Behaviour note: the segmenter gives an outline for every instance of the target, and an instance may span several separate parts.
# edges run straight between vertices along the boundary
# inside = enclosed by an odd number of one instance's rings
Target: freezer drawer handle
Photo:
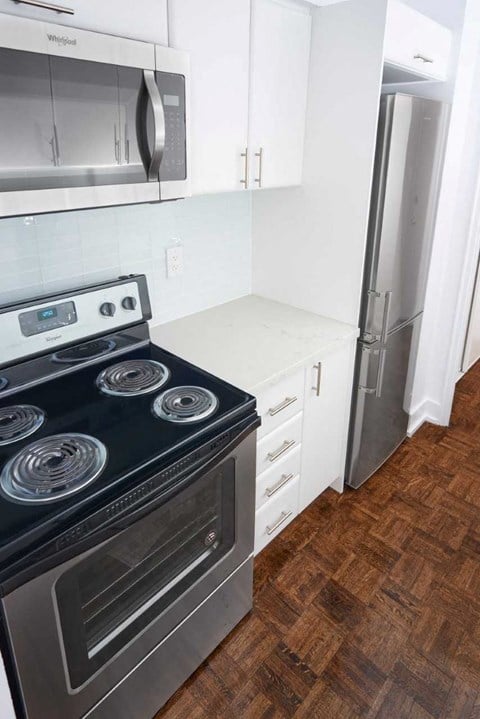
[[[366,351],[370,352],[374,352],[379,354],[379,360],[377,372],[376,383],[374,388],[370,388],[359,384],[359,390],[367,394],[373,395],[374,394],[376,398],[381,398],[383,382],[385,362],[386,356],[386,347],[382,347],[378,350],[367,349]]]
[[[283,511],[282,512],[280,518],[275,522],[273,526],[271,526],[267,525],[266,530],[267,535],[271,535],[292,515],[292,511],[291,510],[287,512]]]
[[[274,462],[281,456],[291,449],[297,442],[294,440],[285,440],[280,448],[274,451],[267,454],[267,458],[270,462]]]
[[[266,489],[265,493],[269,498],[275,494],[284,486],[295,476],[292,472],[288,474],[283,474],[277,484],[272,487]]]
[[[268,414],[272,417],[279,413],[297,401],[298,398],[295,396],[293,397],[286,397],[284,401],[283,401],[278,405],[268,410]]]
[[[20,4],[20,3],[29,5],[53,11],[59,13],[63,13],[71,15],[74,15],[74,9],[46,2],[39,0],[14,0],[15,4]]]
[[[391,304],[392,290],[385,291],[385,297],[383,317],[382,326],[382,330],[380,339],[382,344],[386,344],[387,340],[389,323]]]

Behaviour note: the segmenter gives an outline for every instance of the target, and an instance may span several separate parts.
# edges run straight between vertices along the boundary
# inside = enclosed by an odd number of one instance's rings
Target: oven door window
[[[173,628],[168,621],[168,608],[180,597],[232,548],[235,538],[235,460],[230,458],[218,468],[197,480],[185,489],[150,512],[65,573],[57,582],[55,592],[67,665],[72,689],[78,688],[156,619],[164,619],[164,636]]]

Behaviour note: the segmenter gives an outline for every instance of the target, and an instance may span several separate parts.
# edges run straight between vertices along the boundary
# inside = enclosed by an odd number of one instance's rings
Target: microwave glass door
[[[142,183],[147,181],[147,174],[138,152],[138,138],[145,134],[139,114],[147,102],[142,71],[138,69],[118,67],[113,65],[59,57],[51,57],[51,69],[55,132],[58,150],[57,186],[64,187]],[[131,171],[130,158],[136,160]]]
[[[198,479],[179,493],[137,520],[89,556],[63,574],[56,583],[55,593],[66,660],[72,689],[78,688],[141,633],[152,622],[161,617],[163,637],[176,626],[168,611],[214,565],[232,549],[235,539],[235,459],[229,458],[216,468]]]
[[[53,109],[51,96],[49,56],[0,48],[0,191],[31,189],[44,186],[48,176],[52,177],[55,170]]]
[[[148,182],[147,172],[153,147],[153,113],[141,69],[0,48],[0,191],[32,190],[140,183]]]

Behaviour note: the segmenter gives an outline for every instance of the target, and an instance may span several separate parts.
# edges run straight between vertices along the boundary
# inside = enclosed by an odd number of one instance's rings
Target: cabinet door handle
[[[296,402],[298,398],[295,396],[293,397],[286,397],[284,401],[283,401],[278,405],[268,410],[268,414],[273,417],[274,416],[282,411],[292,404]]]
[[[417,53],[414,57],[415,60],[421,60],[425,63],[429,63],[433,65],[434,61],[433,59],[419,53]]]
[[[281,447],[274,451],[267,454],[267,458],[270,462],[274,462],[281,456],[292,448],[296,444],[296,440],[285,440],[281,446]]]
[[[248,157],[248,147],[246,147],[244,152],[240,154],[243,159],[244,157],[244,179],[240,179],[240,183],[244,185],[245,189],[248,189],[248,176],[249,172]]]
[[[17,5],[21,3],[41,8],[46,9],[60,13],[74,15],[74,9],[46,2],[39,0],[14,0]]]
[[[314,368],[317,372],[317,380],[315,386],[312,387],[313,391],[314,389],[317,397],[320,396],[321,381],[322,373],[322,364],[323,363],[319,362],[314,366]]]
[[[258,152],[255,153],[255,157],[259,158],[258,168],[259,172],[257,178],[255,178],[255,182],[258,183],[259,188],[263,187],[262,186],[262,182],[263,160],[263,149],[264,148],[260,147]]]
[[[265,493],[269,498],[275,494],[295,476],[292,472],[288,474],[283,474],[278,482],[272,487],[266,489]]]
[[[292,511],[291,510],[287,512],[283,511],[282,512],[280,518],[275,522],[273,526],[271,526],[267,525],[266,530],[267,535],[271,535],[273,533],[292,515]]]

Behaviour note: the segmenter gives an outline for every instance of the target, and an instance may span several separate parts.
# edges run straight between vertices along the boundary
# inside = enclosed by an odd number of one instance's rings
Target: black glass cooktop
[[[11,443],[1,442],[2,436],[7,436],[8,423],[0,424],[0,472],[12,463],[20,451],[34,443],[47,444],[52,435],[76,435],[79,441],[84,443],[88,461],[92,461],[90,454],[95,449],[81,438],[92,437],[106,449],[106,462],[93,463],[97,476],[90,482],[81,482],[81,489],[53,502],[23,503],[11,499],[3,489],[0,495],[0,552],[6,545],[39,525],[54,529],[60,518],[75,513],[79,507],[92,506],[112,497],[129,482],[147,478],[148,474],[180,452],[188,452],[198,443],[222,431],[255,406],[255,398],[151,344],[118,355],[109,355],[92,365],[80,367],[77,363],[76,370],[0,399],[0,421],[2,410],[13,405],[32,406],[44,413],[43,421],[34,432]],[[143,394],[130,393],[125,396],[103,392],[98,385],[99,374],[105,369],[120,362],[130,362],[134,368],[136,360],[150,360],[154,371],[160,365],[167,369],[160,387]],[[199,418],[193,421],[183,421],[191,405],[199,406]],[[177,399],[172,391],[175,387],[194,388]],[[163,393],[167,393],[166,412],[162,409],[159,398]],[[54,475],[57,459],[55,455],[49,461]],[[68,437],[64,437],[65,451],[69,451]],[[169,421],[170,412],[174,412],[174,420],[180,417],[180,421]],[[206,393],[198,393],[197,388],[205,389]],[[136,380],[131,374],[128,380]]]

